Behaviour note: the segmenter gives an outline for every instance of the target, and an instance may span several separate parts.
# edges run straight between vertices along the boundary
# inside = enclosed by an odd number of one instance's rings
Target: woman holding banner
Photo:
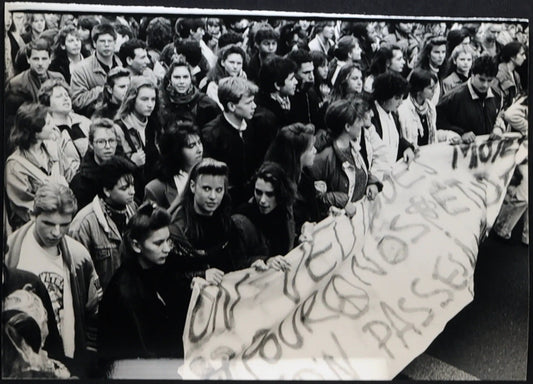
[[[326,185],[326,190],[318,194],[318,198],[325,213],[330,207],[344,208],[349,216],[353,216],[355,209],[354,203],[361,199],[366,194],[369,199],[374,199],[382,188],[382,184],[375,177],[370,174],[360,153],[360,144],[365,113],[369,110],[368,104],[363,100],[359,98],[352,101],[346,100],[339,100],[332,103],[326,112],[325,120],[332,137],[332,143],[328,146],[317,156],[311,169],[311,173],[316,181],[323,181]]]
[[[191,282],[194,277],[201,277],[209,284],[219,284],[225,273],[248,267],[260,255],[266,255],[265,250],[260,248],[260,243],[250,230],[251,223],[242,226],[240,222],[232,220],[231,213],[231,202],[228,190],[228,168],[225,163],[209,158],[204,158],[192,168],[187,185],[183,193],[169,209],[172,216],[172,223],[170,227],[170,233],[174,243],[173,253],[169,261],[172,269],[183,275],[185,281]]]

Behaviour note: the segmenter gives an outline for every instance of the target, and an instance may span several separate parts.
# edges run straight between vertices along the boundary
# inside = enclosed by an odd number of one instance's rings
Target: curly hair
[[[53,54],[55,58],[62,57],[66,57],[66,51],[61,47],[65,45],[66,37],[67,39],[68,35],[72,35],[78,38],[80,38],[78,29],[73,25],[67,25],[62,28],[58,32],[54,39],[54,42],[52,48]]]
[[[379,102],[383,102],[397,96],[405,97],[408,87],[408,81],[399,74],[395,72],[390,71],[377,76],[374,81],[374,86],[373,99]]]

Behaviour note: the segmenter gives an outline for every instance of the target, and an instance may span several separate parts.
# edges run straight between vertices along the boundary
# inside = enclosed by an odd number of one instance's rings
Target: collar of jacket
[[[472,82],[471,77],[467,82],[467,87],[469,91],[470,95],[473,100],[475,100],[479,99],[479,97],[474,90],[472,84]],[[495,97],[494,92],[493,94],[492,89],[490,86],[487,92],[487,96],[484,98],[487,99]]]
[[[102,203],[100,198],[97,194],[93,199],[92,203],[93,210],[98,221],[104,231],[108,235],[114,235],[114,238],[120,241],[122,240],[122,238],[118,231],[115,224],[110,224],[108,217],[104,212],[102,208]],[[128,220],[133,214],[134,209],[131,204],[126,206],[126,216]]]

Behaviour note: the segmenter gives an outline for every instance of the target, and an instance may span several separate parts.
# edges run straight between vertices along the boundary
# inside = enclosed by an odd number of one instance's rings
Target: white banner
[[[270,270],[263,272],[248,269],[227,274],[219,286],[194,287],[184,334],[185,363],[179,370],[184,379],[293,380],[303,379],[326,380],[388,380],[393,378],[416,357],[424,351],[452,318],[473,299],[473,277],[480,239],[496,218],[515,165],[515,156],[521,144],[518,136],[508,135],[503,140],[489,141],[485,135],[469,146],[438,144],[421,148],[418,158],[407,171],[405,163],[397,163],[391,175],[386,177],[383,190],[375,201],[359,201],[355,215],[351,220],[345,216],[327,219],[316,225],[312,242],[302,244],[286,256],[292,268],[285,272]]]

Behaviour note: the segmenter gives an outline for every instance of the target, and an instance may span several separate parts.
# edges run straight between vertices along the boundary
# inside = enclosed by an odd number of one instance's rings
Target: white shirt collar
[[[473,100],[475,100],[479,99],[479,97],[477,93],[475,91],[471,83],[471,77],[467,82],[467,86],[469,90],[471,96]],[[489,87],[486,98],[490,98],[495,97],[491,87]]]
[[[244,119],[242,120],[240,125],[239,126],[233,123],[228,117],[227,112],[223,112],[224,116],[224,117],[229,124],[234,128],[241,133],[242,132],[246,130],[247,126],[246,120]]]

